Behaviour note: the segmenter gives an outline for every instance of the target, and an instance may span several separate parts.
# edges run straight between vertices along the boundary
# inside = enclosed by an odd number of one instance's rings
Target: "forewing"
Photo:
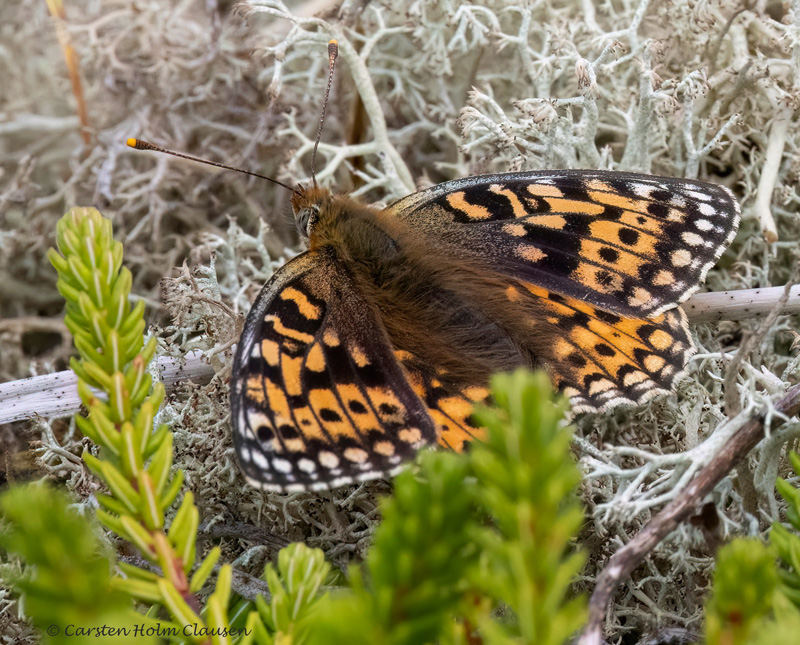
[[[739,223],[739,204],[726,188],[702,182],[638,174],[595,171],[537,171],[472,177],[444,183],[402,199],[390,207],[400,219],[440,240],[442,252],[455,251],[471,256],[487,268],[629,317],[653,317],[691,296],[734,237]]]
[[[234,441],[242,470],[250,483],[266,489],[282,491],[329,488],[390,474],[424,445],[436,442],[436,426],[409,382],[374,311],[360,295],[353,279],[331,249],[305,252],[283,266],[265,286],[248,316],[234,362],[231,386],[231,404]]]

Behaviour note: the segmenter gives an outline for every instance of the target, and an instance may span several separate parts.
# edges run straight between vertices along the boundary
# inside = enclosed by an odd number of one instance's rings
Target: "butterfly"
[[[252,485],[274,491],[319,490],[392,475],[425,446],[436,444],[458,450],[483,433],[469,418],[475,403],[486,401],[489,375],[521,366],[544,367],[578,412],[603,411],[619,404],[639,404],[673,387],[694,349],[681,303],[695,291],[737,233],[739,204],[727,188],[702,182],[630,173],[582,170],[550,170],[476,176],[446,182],[410,195],[385,208],[376,208],[316,186],[294,190],[291,201],[297,228],[308,249],[281,267],[264,287],[248,314],[235,357],[230,392],[234,442],[244,476]]]

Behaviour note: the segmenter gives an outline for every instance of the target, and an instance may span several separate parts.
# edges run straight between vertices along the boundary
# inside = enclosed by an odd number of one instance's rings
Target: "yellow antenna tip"
[[[332,39],[329,41],[329,45],[338,45],[338,41],[336,39]]]
[[[136,148],[137,146],[137,139],[131,137],[126,140],[126,145],[132,148]]]

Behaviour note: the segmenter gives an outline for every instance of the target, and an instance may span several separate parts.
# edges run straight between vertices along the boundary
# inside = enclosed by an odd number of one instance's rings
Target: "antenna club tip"
[[[137,148],[138,140],[132,137],[126,139],[126,145],[132,148]]]
[[[335,39],[329,40],[328,49],[329,58],[333,61],[338,55],[338,41]]]

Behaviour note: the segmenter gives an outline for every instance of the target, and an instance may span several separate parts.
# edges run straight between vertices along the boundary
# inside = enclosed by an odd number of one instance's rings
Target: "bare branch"
[[[694,512],[704,497],[761,441],[765,433],[765,422],[763,414],[750,419],[720,450],[710,463],[702,469],[688,487],[670,503],[634,538],[612,556],[599,576],[589,604],[589,621],[579,641],[578,645],[602,645],[602,626],[607,606],[619,584],[628,577],[649,552],[653,549]],[[794,385],[774,406],[783,416],[773,415],[770,432],[800,412],[800,385]]]
[[[695,323],[708,322],[718,322],[722,320],[743,320],[758,317],[769,313],[784,293],[785,286],[715,292],[695,294],[685,302],[682,306],[691,322]],[[786,304],[779,310],[780,315],[800,313],[800,286],[796,285],[790,289]]]

